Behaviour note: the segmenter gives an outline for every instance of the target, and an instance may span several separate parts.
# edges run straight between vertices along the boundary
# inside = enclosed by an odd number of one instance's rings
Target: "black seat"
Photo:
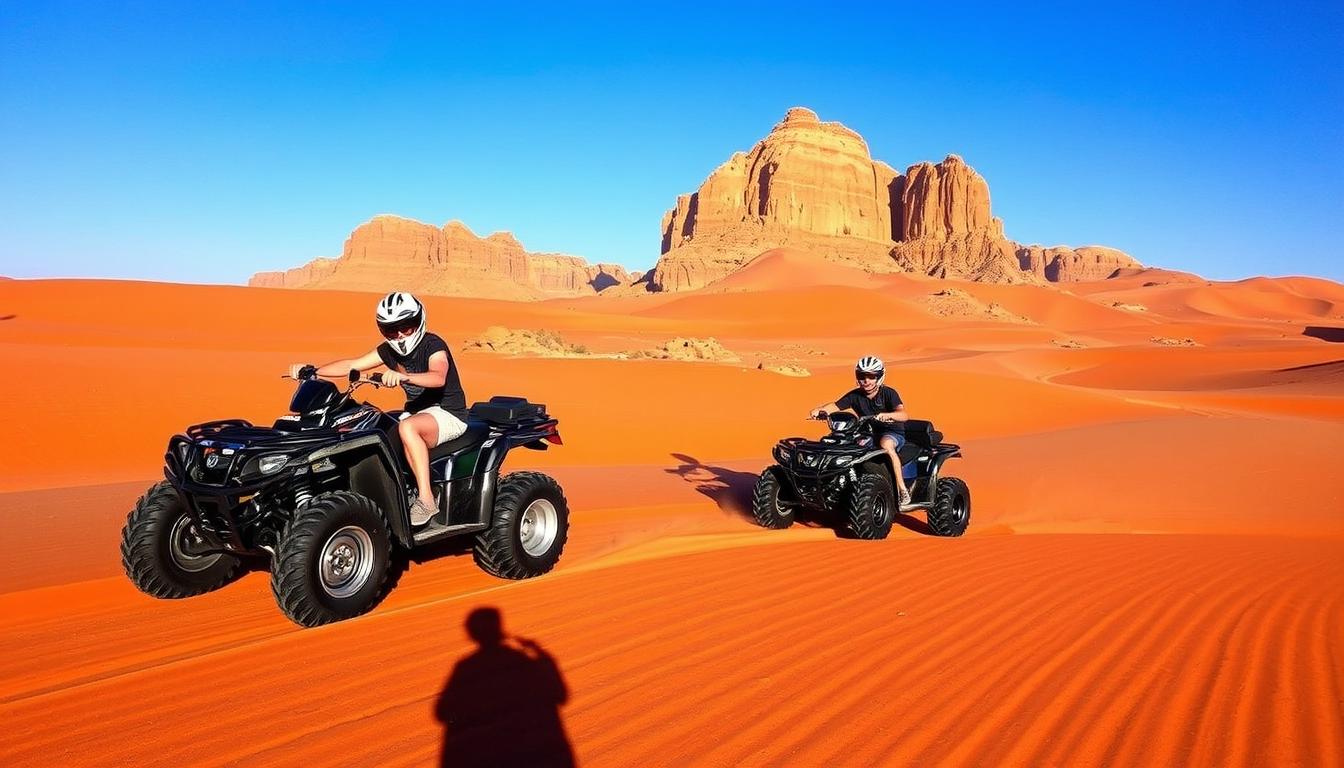
[[[900,428],[904,434],[908,445],[912,444],[924,448],[931,448],[941,442],[943,438],[943,434],[934,428],[933,424],[926,420],[909,419],[900,423]]]
[[[918,445],[908,442],[898,448],[897,455],[902,464],[906,464],[916,459],[925,449]]]
[[[429,457],[431,462],[450,455],[483,442],[489,435],[490,427],[487,423],[473,420],[468,422],[466,431],[461,435],[446,442],[432,449]]]

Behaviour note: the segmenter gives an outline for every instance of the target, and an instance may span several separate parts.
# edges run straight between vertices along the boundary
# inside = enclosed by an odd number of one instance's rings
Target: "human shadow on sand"
[[[505,766],[570,767],[576,765],[571,744],[565,732],[559,710],[568,700],[568,688],[554,658],[533,640],[505,634],[500,613],[494,606],[473,609],[465,621],[466,632],[479,648],[456,662],[437,701],[434,713],[445,729],[441,759],[441,766]]]
[[[694,484],[696,490],[713,500],[722,511],[756,524],[751,508],[754,488],[759,477],[758,473],[744,472],[706,464],[687,454],[671,453],[672,457],[682,463],[664,471],[677,475]],[[801,525],[834,529],[839,537],[844,538],[848,535],[839,514],[829,515],[797,510],[795,519]],[[899,513],[894,516],[893,524],[922,535],[933,535],[932,530],[925,521],[908,513]]]

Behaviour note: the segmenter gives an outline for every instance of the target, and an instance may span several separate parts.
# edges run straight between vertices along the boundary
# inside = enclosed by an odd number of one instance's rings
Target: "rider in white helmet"
[[[442,338],[426,331],[426,313],[423,304],[410,293],[393,292],[381,299],[376,307],[376,324],[385,341],[361,357],[339,360],[317,367],[316,375],[344,379],[352,369],[363,372],[385,365],[382,381],[385,386],[403,386],[407,399],[399,430],[407,459],[416,479],[418,496],[412,503],[411,522],[415,525],[424,525],[435,513],[435,501],[429,479],[428,455],[431,449],[464,433],[466,429],[467,409],[465,395],[450,351]],[[303,365],[291,367],[291,376],[297,377]]]
[[[832,403],[827,403],[813,409],[809,414],[816,419],[827,413],[838,411],[848,411],[860,416],[873,416],[877,423],[873,424],[874,435],[878,438],[880,446],[888,455],[895,472],[899,505],[903,510],[911,505],[911,497],[902,474],[900,461],[897,452],[905,442],[904,431],[896,425],[908,419],[901,397],[895,389],[884,385],[885,369],[882,360],[874,356],[865,356],[858,360],[855,367],[856,387]]]

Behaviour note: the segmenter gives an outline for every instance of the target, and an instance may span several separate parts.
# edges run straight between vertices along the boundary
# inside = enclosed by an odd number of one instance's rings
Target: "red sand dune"
[[[229,416],[268,420],[284,407],[291,385],[277,376],[291,361],[332,359],[373,345],[370,294],[88,281],[4,281],[0,295],[0,344],[9,372],[0,439],[0,540],[19,543],[0,564],[0,762],[6,765],[428,764],[439,758],[444,736],[433,710],[451,666],[474,649],[462,627],[473,608],[497,607],[510,634],[537,641],[556,661],[569,691],[558,736],[584,765],[963,764],[988,765],[1327,765],[1344,752],[1344,482],[1335,466],[1344,448],[1344,347],[1329,340],[1344,293],[1336,284],[1304,278],[1143,286],[1152,275],[1059,289],[955,283],[957,289],[1032,320],[1032,325],[929,313],[924,300],[942,281],[845,273],[824,287],[808,282],[805,257],[777,252],[699,293],[535,302],[429,299],[431,325],[455,347],[490,325],[553,330],[598,352],[650,347],[675,336],[714,336],[742,358],[738,364],[457,354],[468,395],[527,394],[560,416],[564,447],[510,458],[510,468],[543,467],[562,481],[573,508],[571,540],[558,570],[533,582],[499,582],[456,553],[411,564],[388,599],[368,616],[315,630],[298,630],[274,606],[265,573],[254,573],[218,592],[185,601],[157,601],[139,594],[119,572],[118,533],[133,499],[158,476],[166,437],[193,421]],[[976,508],[964,539],[931,538],[916,515],[881,543],[840,540],[827,528],[758,529],[743,519],[751,483],[778,437],[819,432],[804,411],[846,390],[854,357],[881,354],[914,415],[933,418],[966,455],[948,468],[971,483]],[[763,359],[801,363],[813,375],[796,379],[754,369]],[[536,724],[503,722],[510,739],[538,736]],[[1162,347],[1152,337],[1194,337],[1201,347]],[[1114,308],[1112,302],[1146,304],[1145,313]]]
[[[798,249],[785,247],[767,250],[740,268],[707,286],[703,291],[714,292],[749,291],[754,292],[819,285],[839,285],[865,288],[874,286],[883,276],[870,274],[861,269],[831,262]]]

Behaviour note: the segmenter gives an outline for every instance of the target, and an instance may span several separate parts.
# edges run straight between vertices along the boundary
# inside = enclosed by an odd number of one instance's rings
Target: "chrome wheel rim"
[[[361,527],[350,525],[342,528],[331,535],[321,549],[319,557],[319,573],[322,586],[327,595],[338,598],[348,597],[356,593],[368,582],[373,563],[373,545],[370,535]]]
[[[195,573],[206,570],[217,562],[223,556],[219,554],[197,554],[190,551],[205,544],[204,539],[200,535],[189,515],[183,514],[174,523],[169,535],[169,544],[170,554],[175,564],[182,570]]]
[[[530,503],[521,516],[519,528],[519,539],[524,551],[533,556],[541,556],[549,550],[557,537],[559,525],[559,515],[553,503],[545,499],[537,499]]]

